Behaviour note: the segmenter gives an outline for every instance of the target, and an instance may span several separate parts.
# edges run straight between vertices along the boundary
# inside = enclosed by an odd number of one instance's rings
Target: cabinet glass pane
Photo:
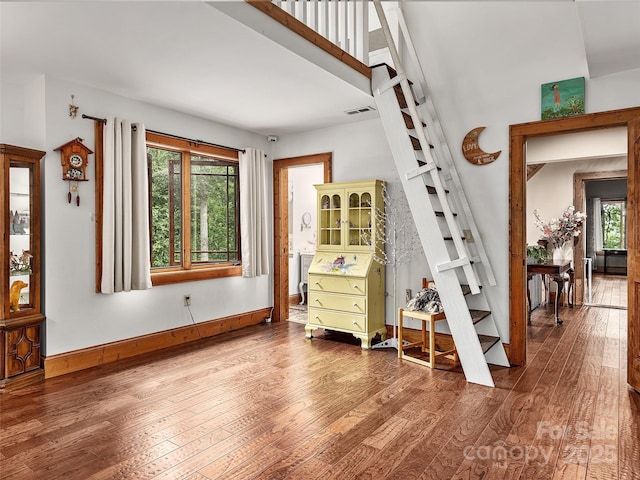
[[[320,222],[319,245],[330,245],[339,246],[341,243],[341,235],[343,222],[341,206],[341,196],[338,194],[322,195],[320,199]]]
[[[330,209],[331,205],[331,198],[327,195],[322,195],[320,199],[320,205],[319,228],[320,228],[318,241],[320,245],[330,245],[330,235],[331,211]]]
[[[31,230],[30,226],[31,208],[30,175],[30,167],[10,166],[9,240],[10,259],[9,277],[10,293],[9,298],[12,312],[29,307],[31,303],[30,296],[33,259],[31,248]],[[16,301],[19,305],[16,309]]]
[[[372,232],[371,230],[372,220],[371,194],[368,192],[351,193],[349,197],[349,225],[348,242],[350,246],[366,246],[370,244]]]

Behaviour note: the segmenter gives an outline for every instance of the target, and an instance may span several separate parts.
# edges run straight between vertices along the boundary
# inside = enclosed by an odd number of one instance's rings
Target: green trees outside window
[[[207,266],[238,265],[240,261],[239,180],[238,160],[223,158],[186,148],[177,148],[175,139],[169,146],[148,143],[147,150],[149,169],[152,270],[188,269]]]
[[[601,211],[603,239],[603,249],[626,249],[626,201],[622,200],[618,201],[607,201],[603,200],[601,204]]]

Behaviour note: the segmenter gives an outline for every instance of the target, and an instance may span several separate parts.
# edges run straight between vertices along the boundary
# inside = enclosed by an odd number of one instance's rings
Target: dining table
[[[555,321],[558,326],[563,323],[559,316],[559,303],[562,293],[564,285],[564,275],[571,267],[571,260],[556,262],[549,260],[542,263],[535,263],[527,264],[527,289],[528,311],[528,324],[531,324],[531,301],[529,285],[529,280],[537,274],[543,275],[544,284],[547,285],[547,276],[549,280],[555,282],[557,286],[554,304]]]

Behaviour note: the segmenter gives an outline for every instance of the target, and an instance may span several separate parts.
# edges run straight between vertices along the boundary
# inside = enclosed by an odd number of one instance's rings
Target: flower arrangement
[[[569,240],[580,235],[583,223],[587,217],[586,214],[575,210],[575,206],[568,206],[560,218],[553,218],[547,224],[540,219],[539,213],[539,209],[535,209],[533,213],[536,219],[536,225],[543,233],[543,238],[547,240],[552,248],[556,248],[561,247]]]

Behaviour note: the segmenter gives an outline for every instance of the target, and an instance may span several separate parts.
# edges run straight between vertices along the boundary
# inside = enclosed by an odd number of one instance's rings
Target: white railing
[[[272,0],[273,3],[343,50],[363,63],[368,64],[368,56],[369,52],[368,43],[368,2],[361,0]]]

